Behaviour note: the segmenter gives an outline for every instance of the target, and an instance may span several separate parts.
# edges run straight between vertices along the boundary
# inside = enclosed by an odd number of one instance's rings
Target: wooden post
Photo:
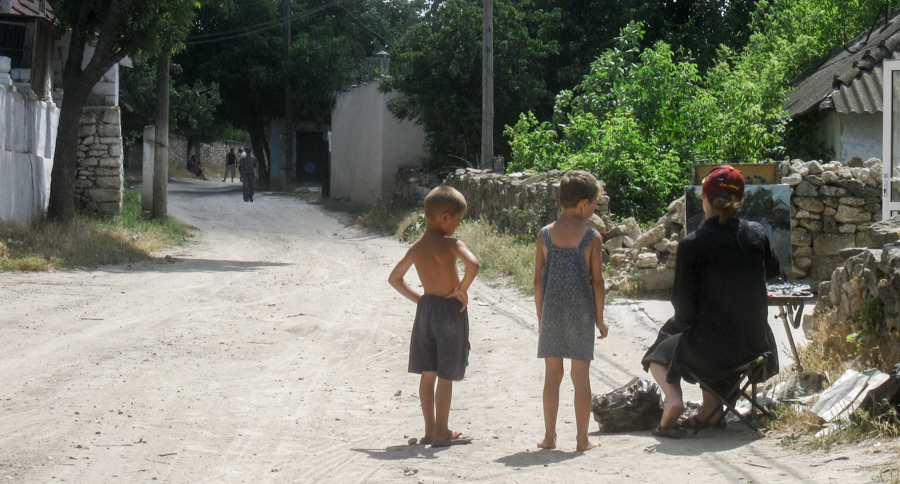
[[[167,218],[167,193],[168,159],[169,119],[169,55],[164,55],[158,59],[157,64],[156,94],[157,98],[157,110],[155,136],[155,147],[152,208],[150,217],[157,218]]]
[[[483,5],[483,78],[482,135],[481,158],[480,168],[493,168],[493,125],[494,121],[493,84],[493,0],[484,0]]]

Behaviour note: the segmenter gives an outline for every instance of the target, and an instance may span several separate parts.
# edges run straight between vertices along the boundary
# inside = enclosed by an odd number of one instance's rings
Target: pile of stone
[[[655,224],[643,232],[638,232],[633,241],[629,236],[623,239],[620,246],[616,238],[605,237],[605,245],[610,254],[610,263],[619,273],[628,273],[638,281],[638,288],[645,292],[656,292],[670,289],[674,281],[674,269],[678,243],[685,235],[685,198],[681,197],[670,204],[665,214]],[[607,235],[615,235],[614,231]],[[626,222],[633,221],[629,218]]]
[[[839,162],[821,163],[817,161],[803,162],[797,159],[780,165],[781,183],[791,186],[792,215],[791,220],[792,232],[791,236],[794,278],[809,278],[815,281],[827,280],[841,261],[839,254],[841,249],[853,247],[870,247],[868,231],[871,224],[881,220],[881,186],[882,168],[880,160],[872,158],[860,166],[846,166]]]

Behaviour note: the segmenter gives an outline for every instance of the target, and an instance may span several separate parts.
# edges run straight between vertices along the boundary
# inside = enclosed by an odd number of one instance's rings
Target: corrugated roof
[[[882,62],[886,59],[900,59],[900,10],[896,10],[885,23],[884,19],[870,31],[864,32],[827,56],[795,79],[793,83],[796,87],[790,92],[784,106],[792,117],[817,111],[821,109],[834,109],[840,113],[874,113],[881,112],[882,104]]]
[[[52,6],[51,7],[50,2],[45,0],[46,8],[46,12],[42,14],[39,4],[39,0],[12,0],[11,10],[10,14],[20,16],[44,18],[50,20],[54,18]]]

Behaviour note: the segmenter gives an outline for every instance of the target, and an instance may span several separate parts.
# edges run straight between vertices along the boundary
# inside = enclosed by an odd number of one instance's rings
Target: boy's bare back
[[[414,302],[418,302],[420,295],[410,287],[403,278],[410,267],[415,266],[425,294],[441,297],[452,297],[461,301],[465,310],[467,303],[467,290],[473,281],[479,268],[479,263],[463,242],[450,237],[459,225],[462,213],[455,215],[444,213],[437,220],[429,221],[425,233],[407,252],[391,273],[388,281],[397,291]],[[463,261],[466,269],[461,281],[457,268],[457,260]]]
[[[433,233],[426,233],[412,247],[414,265],[423,287],[424,294],[435,295],[441,297],[446,297],[458,287],[460,282],[457,266],[458,254],[463,250],[468,251],[462,241]]]

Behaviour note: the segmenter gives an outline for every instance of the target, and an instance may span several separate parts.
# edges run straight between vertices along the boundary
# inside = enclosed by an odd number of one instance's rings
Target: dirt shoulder
[[[0,479],[10,482],[364,482],[575,482],[584,480],[654,482],[868,482],[883,466],[895,465],[896,448],[871,442],[826,452],[804,453],[782,447],[780,435],[758,439],[737,425],[681,441],[660,440],[646,432],[597,436],[602,446],[585,454],[575,452],[571,383],[564,381],[561,394],[559,451],[537,451],[535,445],[543,433],[541,402],[543,364],[535,357],[537,338],[533,300],[477,280],[472,287],[470,309],[472,355],[466,380],[455,385],[451,427],[477,437],[472,445],[439,449],[407,445],[407,440],[423,433],[415,377],[406,372],[408,337],[416,307],[391,290],[386,276],[407,247],[392,239],[373,236],[350,226],[346,217],[292,198],[258,194],[254,203],[243,203],[237,182],[185,180],[170,184],[169,212],[199,230],[193,242],[142,263],[84,271],[0,275],[4,303],[0,321]],[[636,301],[618,300],[608,305],[609,338],[597,343],[592,372],[593,392],[602,394],[644,374],[639,359],[659,326]]]

